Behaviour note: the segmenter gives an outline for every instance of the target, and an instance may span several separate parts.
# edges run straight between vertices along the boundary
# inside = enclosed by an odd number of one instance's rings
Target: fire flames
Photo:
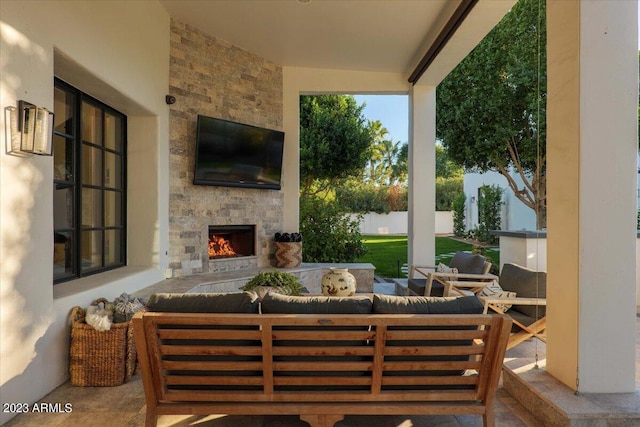
[[[236,252],[233,249],[229,241],[223,238],[218,236],[212,235],[209,240],[209,246],[208,248],[209,258],[222,257],[231,257],[236,256]]]

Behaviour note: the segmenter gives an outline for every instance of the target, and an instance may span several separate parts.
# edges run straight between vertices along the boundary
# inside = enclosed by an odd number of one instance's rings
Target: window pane
[[[83,145],[82,150],[82,178],[83,184],[101,186],[102,184],[102,150],[87,145]]]
[[[73,258],[73,249],[74,245],[72,232],[56,232],[54,235],[54,279],[62,278],[74,274]]]
[[[121,257],[121,230],[105,230],[105,266],[116,264],[120,264],[122,262]]]
[[[102,190],[83,188],[82,191],[82,227],[87,228],[102,227]]]
[[[105,151],[105,181],[104,186],[119,189],[121,189],[122,176],[121,167],[121,156]]]
[[[102,266],[102,231],[82,231],[82,263],[81,267],[83,271],[93,268]]]
[[[102,110],[94,107],[90,104],[86,102],[83,102],[82,107],[82,140],[93,143],[98,145],[102,145]]]
[[[74,210],[73,207],[73,187],[61,184],[54,184],[53,206],[54,208],[54,229],[72,228],[74,226],[73,215]]]
[[[55,131],[71,135],[73,134],[73,111],[74,95],[58,88],[55,88],[54,93],[54,127]]]
[[[105,226],[118,226],[122,225],[121,210],[121,193],[113,191],[105,191]]]
[[[54,232],[54,283],[104,271],[125,264],[126,218],[126,174],[124,169],[126,162],[126,116],[87,96],[79,90],[68,86],[56,78],[54,90],[54,127],[53,152],[54,180],[53,184]]]
[[[54,174],[54,180],[72,181],[74,180],[73,167],[73,140],[64,138],[54,134],[53,141]]]
[[[120,152],[122,151],[122,119],[107,113],[105,115],[105,147],[112,150]]]

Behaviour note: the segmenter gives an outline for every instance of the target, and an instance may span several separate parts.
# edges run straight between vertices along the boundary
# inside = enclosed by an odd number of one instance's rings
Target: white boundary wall
[[[363,219],[360,223],[360,230],[361,234],[368,235],[401,234],[407,235],[408,231],[408,212],[403,211],[399,212],[391,212],[387,214],[369,213],[363,215]],[[453,212],[449,211],[437,211],[435,214],[435,234],[453,234]],[[357,214],[350,214],[353,219]]]

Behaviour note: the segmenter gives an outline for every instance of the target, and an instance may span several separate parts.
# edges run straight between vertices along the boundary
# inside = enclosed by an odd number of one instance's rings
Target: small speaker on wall
[[[168,105],[174,104],[176,102],[176,98],[174,96],[170,95],[166,95],[165,100]]]

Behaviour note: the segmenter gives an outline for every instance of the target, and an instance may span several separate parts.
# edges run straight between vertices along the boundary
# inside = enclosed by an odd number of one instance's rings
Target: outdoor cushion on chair
[[[542,299],[546,298],[546,272],[533,270],[511,263],[505,263],[502,268],[499,280],[500,285],[504,291],[508,291],[515,292],[517,297],[526,298],[538,298]],[[532,305],[513,305],[511,309],[530,317],[532,322],[537,318],[546,317],[546,306],[537,307]]]
[[[486,272],[484,271],[486,259],[483,255],[464,252],[456,252],[453,257],[449,265],[450,268],[457,268],[459,273],[472,274],[483,274]]]
[[[424,278],[408,278],[408,289],[418,296],[424,296],[426,285],[428,279]],[[443,297],[444,287],[445,286],[440,283],[433,281],[430,296],[437,297]]]

